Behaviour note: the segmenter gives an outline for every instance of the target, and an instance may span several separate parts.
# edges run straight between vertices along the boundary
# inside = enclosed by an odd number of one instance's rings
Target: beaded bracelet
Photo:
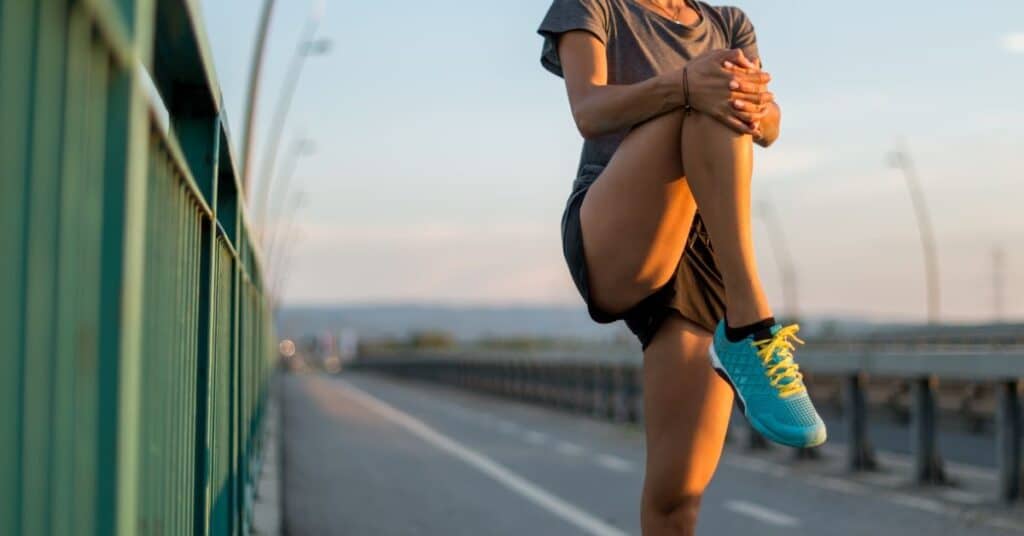
[[[690,98],[688,80],[688,67],[684,67],[682,73],[683,82],[684,98],[683,109],[685,114],[688,115],[693,111],[693,109],[690,103]]]

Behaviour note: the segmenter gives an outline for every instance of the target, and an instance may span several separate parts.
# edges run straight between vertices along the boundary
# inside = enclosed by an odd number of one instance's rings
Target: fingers
[[[759,94],[767,92],[767,84],[763,83],[749,81],[733,78],[729,83],[729,87],[732,91],[737,92],[751,94]]]
[[[737,110],[733,111],[733,116],[745,123],[756,126],[758,124],[769,114],[769,110],[767,108],[759,111],[743,111]]]
[[[740,134],[752,135],[752,136],[757,134],[757,129],[751,125],[740,120],[735,117],[726,115],[728,116],[717,117],[718,120],[732,130]]]
[[[726,51],[729,52],[722,57],[722,65],[728,70],[733,70],[751,72],[755,72],[760,71],[760,61],[752,61],[745,56],[740,49]]]
[[[759,70],[759,66],[755,63],[749,59],[740,51],[740,53],[737,62],[740,67],[747,70],[751,71],[755,71]]]
[[[735,80],[742,83],[767,84],[771,82],[772,77],[769,73],[761,71],[754,72],[738,71],[730,71],[729,73],[732,80]]]
[[[760,93],[755,93],[733,92],[730,96],[730,102],[735,109],[740,110],[753,111],[762,109],[775,100],[772,92],[765,91]]]

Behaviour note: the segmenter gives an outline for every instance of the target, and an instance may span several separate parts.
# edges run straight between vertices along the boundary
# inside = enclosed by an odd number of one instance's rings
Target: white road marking
[[[789,471],[786,467],[770,462],[740,455],[727,456],[723,461],[726,465],[747,470],[770,475],[781,478],[788,475]]]
[[[336,385],[349,397],[357,401],[368,409],[393,422],[424,441],[472,466],[495,481],[588,534],[599,536],[626,536],[626,533],[547,491],[484,455],[437,431],[428,425],[361,390],[343,380],[337,380]]]
[[[548,438],[545,434],[533,430],[529,430],[524,433],[524,437],[527,442],[536,445],[542,445],[546,443]]]
[[[556,447],[557,452],[564,455],[571,456],[579,456],[586,452],[584,448],[578,445],[565,441],[559,441]]]
[[[633,463],[628,460],[615,456],[605,454],[601,454],[594,457],[597,463],[608,469],[619,472],[630,472],[633,468]]]
[[[894,488],[903,485],[906,481],[906,477],[902,475],[898,474],[869,473],[860,476],[859,480],[872,485],[883,487]]]
[[[940,492],[940,495],[947,500],[964,504],[973,505],[977,505],[986,502],[986,500],[984,496],[978,493],[956,489],[945,489]]]
[[[984,523],[992,527],[1019,532],[1024,532],[1024,525],[1010,519],[997,517],[991,517],[984,520]]]
[[[842,493],[858,495],[866,494],[869,491],[863,486],[854,482],[849,481],[838,478],[825,476],[810,477],[806,481],[812,485],[828,490]]]
[[[750,502],[737,500],[729,500],[724,503],[725,508],[742,515],[745,515],[767,524],[778,526],[791,527],[795,527],[800,525],[800,520],[792,516],[780,513],[772,509],[760,506]]]
[[[991,481],[999,480],[997,471],[979,466],[947,461],[945,465],[947,472],[951,475],[966,478]],[[882,465],[895,466],[907,469],[913,467],[913,460],[911,456],[890,451],[876,451],[877,459]],[[847,444],[841,443],[830,443],[820,447],[827,456],[845,457]]]
[[[925,511],[937,514],[943,514],[947,513],[947,508],[943,506],[940,502],[930,499],[908,495],[901,493],[890,493],[885,496],[889,501],[900,505]]]

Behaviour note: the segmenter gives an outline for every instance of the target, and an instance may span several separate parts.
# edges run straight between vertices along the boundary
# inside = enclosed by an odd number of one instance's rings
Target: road
[[[638,499],[642,483],[643,439],[641,430],[445,387],[401,381],[357,372],[339,376],[287,375],[282,379],[284,518],[287,535],[564,535],[585,534],[611,536],[639,533]],[[705,496],[698,534],[707,535],[756,534],[871,535],[991,535],[1024,533],[1022,509],[1001,506],[987,498],[995,491],[981,488],[992,476],[983,470],[967,469],[963,488],[918,489],[908,483],[900,470],[907,460],[886,456],[891,471],[850,477],[831,450],[822,460],[796,463],[783,448],[755,455],[730,444],[713,483]]]

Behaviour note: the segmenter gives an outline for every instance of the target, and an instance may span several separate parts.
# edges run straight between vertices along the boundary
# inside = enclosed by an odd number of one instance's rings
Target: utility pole
[[[244,108],[245,112],[245,123],[242,137],[243,141],[242,151],[243,199],[248,199],[251,194],[251,154],[254,137],[254,122],[258,99],[263,62],[266,50],[266,40],[275,0],[264,0],[252,54],[248,84],[248,90]]]
[[[280,247],[280,251],[275,251],[269,262],[267,279],[270,284],[270,294],[273,300],[277,300],[287,279],[287,275],[290,264],[291,253],[297,239],[293,236],[295,232],[294,226],[298,211],[302,208],[305,202],[305,195],[297,191],[290,199],[291,203],[286,209],[285,223],[274,234],[274,242],[270,247],[276,250]]]
[[[283,172],[279,180],[268,186],[268,201],[260,208],[264,211],[258,214],[254,220],[261,228],[266,229],[273,222],[278,223],[277,218],[280,214],[283,202],[288,196],[302,157],[309,156],[315,152],[315,147],[312,141],[300,134],[292,143],[290,152],[287,156],[284,165]],[[264,243],[268,238],[265,233],[273,232],[267,229],[264,234]]]
[[[907,184],[910,197],[915,213],[924,257],[927,299],[927,320],[929,324],[935,324],[939,322],[940,316],[940,296],[939,267],[936,244],[932,225],[923,190],[913,162],[909,153],[906,149],[900,149],[890,154],[890,165],[902,171]]]
[[[283,133],[285,125],[306,58],[312,56],[325,54],[329,49],[330,41],[314,39],[324,14],[323,1],[316,2],[314,10],[304,30],[286,73],[285,85],[276,105],[269,131],[270,138],[263,151],[258,184],[254,184],[250,195],[258,195],[258,200],[254,206],[255,214],[264,214],[274,176]],[[264,235],[261,229],[260,236]]]
[[[781,225],[777,218],[772,204],[767,200],[763,199],[758,205],[758,212],[768,232],[768,237],[781,279],[783,294],[783,305],[786,317],[790,321],[799,320],[798,280],[794,261]]]
[[[994,319],[997,323],[1005,320],[1005,293],[1006,295],[1005,250],[1000,246],[996,246],[993,251],[993,270],[992,274],[993,292]]]

